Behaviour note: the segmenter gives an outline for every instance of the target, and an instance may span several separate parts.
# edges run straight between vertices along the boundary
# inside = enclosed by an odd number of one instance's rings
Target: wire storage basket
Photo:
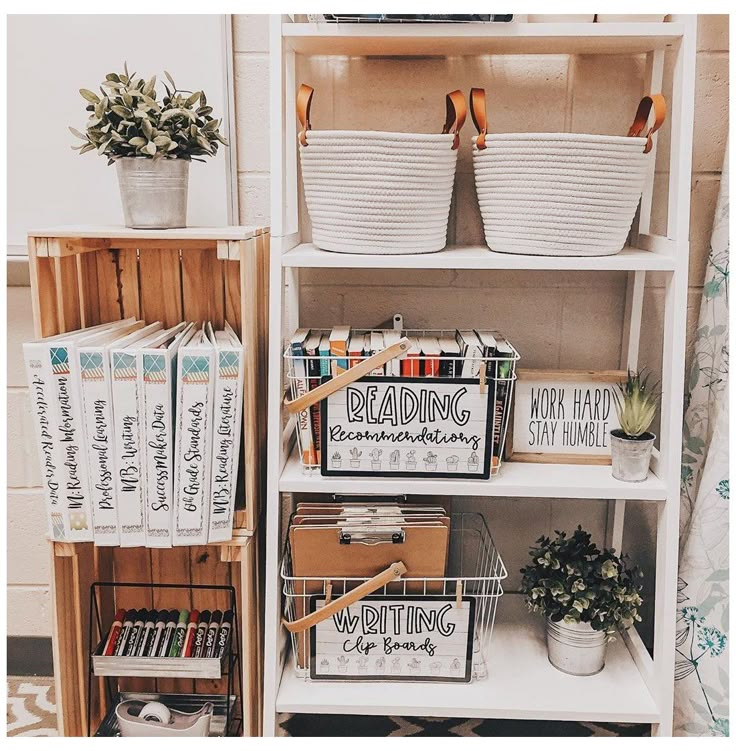
[[[386,389],[396,386],[400,414],[398,418],[390,415],[382,422],[380,408],[369,430],[348,416],[352,428],[349,441],[333,441],[335,426],[327,418],[328,414],[339,413],[340,405],[327,409],[328,397],[313,401],[310,392],[324,388],[325,383],[337,377],[343,379],[358,366],[367,365],[382,354],[373,352],[368,344],[372,331],[351,328],[345,354],[333,354],[329,346],[330,330],[310,329],[307,341],[287,345],[284,352],[286,386],[291,400],[286,405],[295,418],[295,432],[302,466],[305,472],[319,472],[325,476],[373,476],[487,479],[498,474],[503,462],[519,354],[510,342],[497,332],[486,332],[503,344],[492,354],[484,354],[482,348],[467,349],[464,354],[449,354],[441,349],[434,354],[416,346],[426,338],[440,342],[455,342],[459,332],[455,330],[384,330],[387,351],[396,346],[387,344],[404,336],[410,342],[408,350],[398,352],[399,357],[383,357],[384,361],[355,380],[355,384]],[[476,436],[482,434],[481,445],[471,440],[466,429],[440,431],[452,403],[466,404]],[[426,400],[430,405],[425,412],[418,396],[413,420],[404,419],[411,410],[400,411],[406,403],[415,404],[401,387],[412,387],[434,392]],[[474,401],[454,402],[459,391],[479,398]],[[365,348],[352,349],[353,341],[366,342]],[[312,402],[302,410],[296,408],[305,401]]]
[[[405,577],[391,581],[371,591],[370,595],[339,608],[332,618],[355,618],[354,608],[366,599],[378,607],[382,601],[397,607],[397,602],[418,605],[424,602],[444,602],[449,608],[462,601],[472,601],[472,617],[469,628],[472,651],[467,679],[473,681],[486,678],[498,601],[503,594],[503,581],[507,576],[507,570],[496,548],[484,517],[479,513],[464,512],[451,515],[447,571],[443,578]],[[333,602],[335,598],[366,587],[378,577],[357,578],[340,576],[316,577],[294,576],[291,547],[287,537],[281,568],[284,622],[290,632],[292,657],[297,675],[305,679],[314,678],[316,625],[304,630],[291,630],[295,622],[319,611],[319,604]],[[390,665],[386,665],[385,675],[370,674],[367,680],[432,680],[434,671],[441,666],[428,663],[429,675],[420,677],[408,670],[392,675]],[[368,657],[372,660],[388,660],[381,647],[379,639],[375,649]],[[400,545],[396,545],[396,556],[401,557]],[[448,665],[451,674],[457,672],[454,666]],[[426,652],[419,656],[425,658],[430,654]],[[441,657],[433,655],[436,663]],[[342,679],[337,673],[335,679]]]

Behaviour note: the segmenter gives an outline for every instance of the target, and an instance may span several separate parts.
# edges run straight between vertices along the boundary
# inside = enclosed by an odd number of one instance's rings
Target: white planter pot
[[[125,226],[134,229],[166,229],[186,227],[189,171],[189,161],[177,159],[163,159],[155,160],[146,158],[124,157],[115,161],[123,209]]]
[[[588,623],[566,624],[562,621],[556,623],[546,618],[546,629],[548,656],[550,663],[562,672],[577,676],[588,676],[598,674],[605,666],[606,636],[605,632],[593,630]]]
[[[635,439],[627,437],[621,430],[613,430],[611,434],[612,475],[616,479],[628,482],[642,482],[647,479],[654,440],[656,436],[651,433],[645,433],[643,437]]]

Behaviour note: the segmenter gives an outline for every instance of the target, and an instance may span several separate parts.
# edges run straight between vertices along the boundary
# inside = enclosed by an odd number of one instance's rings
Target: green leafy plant
[[[165,71],[167,82],[162,84],[166,94],[160,102],[157,97],[156,76],[146,80],[129,73],[126,63],[123,73],[108,73],[100,88],[100,95],[88,89],[80,89],[80,93],[87,102],[86,110],[90,113],[84,133],[70,126],[71,133],[83,141],[81,145],[71,147],[82,154],[95,150],[101,155],[107,156],[109,165],[123,157],[160,158],[205,161],[197,157],[215,156],[220,144],[229,145],[219,130],[222,121],[212,117],[212,110],[203,91],[192,92],[178,89],[171,75]]]
[[[564,532],[556,531],[556,539],[543,536],[536,541],[536,546],[530,549],[531,563],[520,570],[523,575],[521,590],[526,596],[530,611],[548,616],[553,622],[563,621],[568,624],[587,623],[596,631],[605,631],[609,639],[613,639],[617,630],[626,629],[641,619],[638,612],[642,602],[640,594],[642,587],[640,580],[643,574],[638,567],[630,567],[627,556],[617,556],[613,549],[600,550],[591,540],[591,535],[579,526],[570,537]]]
[[[628,371],[627,378],[623,383],[618,384],[618,391],[613,392],[615,407],[621,429],[628,437],[633,438],[641,436],[647,432],[654,419],[659,398],[656,384],[652,386],[649,385],[649,375],[642,372],[636,372]]]

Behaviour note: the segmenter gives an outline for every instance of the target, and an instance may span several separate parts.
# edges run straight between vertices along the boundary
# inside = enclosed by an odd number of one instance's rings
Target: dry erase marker
[[[136,618],[130,631],[124,655],[125,657],[137,655],[138,642],[142,632],[147,615],[147,609],[143,609],[138,611]]]
[[[116,614],[114,621],[110,629],[103,651],[103,655],[110,656],[114,654],[115,646],[120,634],[125,616],[125,609],[119,609]]]
[[[114,654],[118,656],[124,655],[126,646],[129,638],[130,632],[133,626],[133,623],[137,617],[137,610],[133,609],[126,612],[123,624],[120,635],[117,641]]]
[[[164,657],[169,656],[169,651],[174,640],[174,636],[179,616],[179,610],[173,609],[169,611],[168,618],[157,652],[156,656]]]
[[[192,656],[196,658],[202,657],[205,644],[205,641],[211,615],[210,610],[204,610],[199,616],[197,628],[194,639],[193,654]]]
[[[179,613],[178,621],[168,654],[169,657],[177,657],[182,656],[182,652],[185,640],[189,611],[183,608]]]
[[[233,616],[233,610],[227,610],[224,615],[220,629],[218,634],[216,648],[214,656],[220,658],[225,654],[229,641],[232,628]]]
[[[169,616],[168,610],[163,610],[158,612],[158,617],[156,621],[149,649],[145,652],[146,656],[153,657],[157,656],[160,644],[161,644],[164,634],[164,630]]]
[[[191,657],[193,653],[194,640],[199,617],[199,610],[192,610],[189,617],[189,621],[186,632],[186,636],[183,649],[181,656],[186,657]]]
[[[217,636],[222,618],[222,611],[216,609],[212,614],[207,631],[203,656],[209,658],[213,657],[217,640]]]
[[[137,652],[137,656],[150,656],[152,647],[156,632],[155,630],[158,619],[158,612],[155,610],[150,610],[140,640],[140,646]]]

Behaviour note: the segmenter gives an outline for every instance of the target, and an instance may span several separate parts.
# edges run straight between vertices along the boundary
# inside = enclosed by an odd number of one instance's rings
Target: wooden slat
[[[177,547],[168,549],[151,549],[151,577],[154,582],[165,584],[187,584],[191,582],[189,547]],[[154,608],[159,609],[180,609],[185,608],[190,611],[197,606],[190,589],[176,589],[158,588],[153,590]],[[157,678],[156,683],[156,691],[163,693],[192,693],[194,689],[194,681],[189,679]]]
[[[145,585],[152,581],[151,568],[151,551],[145,548],[113,548],[114,561],[113,566],[115,583],[139,583]],[[153,599],[150,587],[144,587],[138,588],[119,587],[115,589],[115,607],[129,609],[151,609],[153,605]],[[151,691],[153,687],[151,679],[145,678],[133,678],[126,677],[118,679],[118,686],[120,691]]]
[[[52,270],[52,262],[45,256],[46,238],[39,238],[29,237],[28,242],[30,278],[34,319],[34,330],[37,338],[53,335],[60,332],[57,312],[56,297],[56,287]]]
[[[225,318],[224,261],[218,260],[216,253],[211,250],[192,249],[182,252],[181,259],[182,296],[184,319],[192,321],[211,321],[214,328],[222,328]]]
[[[178,249],[141,248],[139,252],[139,282],[141,314],[147,323],[159,320],[168,328],[182,321],[181,272]]]
[[[95,627],[93,634],[95,639],[104,638],[106,631],[113,622],[116,610],[115,605],[115,591],[111,588],[98,588],[98,605],[103,634],[98,634]],[[110,582],[114,581],[113,548],[101,547],[93,547],[93,557],[95,576],[95,581]],[[93,731],[99,725],[109,709],[104,678],[93,679],[94,683],[91,701],[91,722]]]
[[[77,273],[76,258],[70,257],[52,259],[54,279],[56,288],[57,310],[60,331],[71,331],[81,328],[79,292],[77,281]]]
[[[61,257],[74,256],[106,249],[110,248],[110,241],[107,239],[93,238],[50,238],[48,241],[48,255],[51,257]]]
[[[124,249],[116,251],[117,267],[118,298],[120,307],[120,317],[125,318],[133,316],[144,317],[141,305],[139,280],[140,272],[138,261],[137,251],[133,249]]]
[[[97,253],[86,253],[75,256],[77,272],[77,282],[79,293],[79,304],[82,327],[90,327],[103,322],[100,317],[100,289],[97,276]],[[111,319],[106,319],[105,322]]]

